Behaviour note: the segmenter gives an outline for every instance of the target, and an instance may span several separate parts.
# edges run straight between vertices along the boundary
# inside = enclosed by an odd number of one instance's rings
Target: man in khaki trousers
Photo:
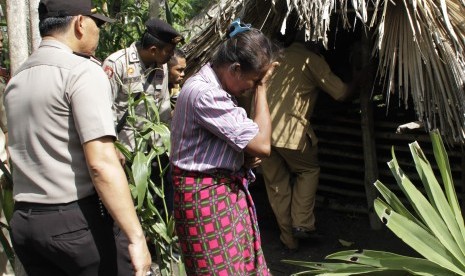
[[[336,100],[341,101],[351,94],[352,86],[344,83],[340,78],[333,74],[325,59],[302,42],[293,42],[285,51],[285,61],[277,69],[274,77],[269,86],[268,99],[273,127],[272,138],[272,152],[270,157],[263,160],[261,164],[269,200],[281,231],[280,239],[287,249],[293,250],[298,248],[298,239],[307,239],[315,237],[315,221],[314,208],[320,170],[317,153],[317,139],[309,121],[315,105],[320,89]]]

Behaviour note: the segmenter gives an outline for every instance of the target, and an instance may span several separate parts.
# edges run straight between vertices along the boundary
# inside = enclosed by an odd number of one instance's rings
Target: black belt
[[[97,195],[93,195],[85,198],[74,201],[68,203],[50,204],[37,203],[25,202],[15,202],[15,207],[14,205],[15,210],[28,211],[46,212],[51,211],[64,211],[77,209],[81,206],[89,204],[98,204],[99,200]]]

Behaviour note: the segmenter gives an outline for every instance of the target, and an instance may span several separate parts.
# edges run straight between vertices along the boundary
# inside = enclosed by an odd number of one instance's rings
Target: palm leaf
[[[133,163],[131,167],[133,178],[134,176],[134,183],[136,187],[137,191],[137,207],[139,210],[142,206],[146,193],[148,184],[147,179],[149,175],[149,171],[147,165],[146,167],[147,159],[143,152],[137,152]]]
[[[379,181],[374,184],[386,201],[379,198],[374,201],[374,207],[375,211],[384,224],[396,235],[412,248],[425,258],[424,259],[398,255],[392,253],[366,250],[360,251],[343,251],[332,254],[326,257],[333,261],[339,260],[346,263],[320,263],[310,262],[307,267],[312,269],[311,273],[321,275],[339,275],[337,273],[343,273],[348,266],[353,265],[353,274],[361,274],[369,267],[382,269],[371,273],[397,273],[401,271],[416,275],[434,276],[445,275],[465,275],[464,254],[462,250],[464,223],[451,177],[449,162],[439,132],[435,131],[430,134],[433,145],[433,151],[444,181],[447,198],[431,167],[417,142],[410,144],[411,153],[416,167],[426,191],[427,196],[423,195],[417,187],[416,188],[399,166],[393,150],[392,159],[388,164],[399,186],[416,213],[411,213],[393,193]],[[307,262],[293,263],[303,266]]]
[[[455,190],[452,177],[451,172],[448,156],[441,138],[440,133],[436,130],[430,133],[430,135],[432,142],[434,155],[438,165],[442,178],[444,186],[444,189],[450,205],[454,214],[453,215],[457,221],[457,223],[460,228],[462,238],[460,239],[465,240],[465,224]]]
[[[412,183],[406,176],[400,168],[393,152],[393,160],[388,163],[399,185],[417,213],[417,214],[427,226],[428,228],[453,255],[457,260],[461,262],[465,269],[465,257],[448,228],[448,226],[444,221],[444,219],[436,209],[427,199]],[[429,164],[419,164],[418,152],[412,151],[412,155],[414,156],[414,160],[417,166],[424,166],[426,171],[426,167],[430,167]],[[429,180],[431,182],[435,182],[434,174]],[[446,201],[441,203],[447,205]],[[441,191],[437,191],[436,192],[441,193]]]
[[[286,263],[308,268],[315,270],[312,274],[319,275],[324,275],[330,273],[330,275],[353,275],[353,273],[359,274],[362,273],[377,272],[387,270],[385,269],[362,264],[350,263],[333,263],[311,262],[301,261],[285,260],[282,261]],[[304,272],[308,273],[311,271],[306,271]],[[337,272],[339,274],[333,274]]]
[[[361,251],[344,251],[329,255],[325,258],[333,260],[339,260],[377,267],[380,268],[384,268],[385,270],[394,271],[408,270],[416,275],[447,276],[451,274],[450,270],[445,269],[437,264],[425,259],[409,257],[387,252],[368,250]]]
[[[454,239],[454,241],[448,241],[458,246],[462,252],[461,255],[457,253],[456,257],[459,259],[465,260],[465,241],[462,234],[465,230],[463,225],[458,224],[455,216],[439,184],[429,163],[418,144],[417,142],[410,144],[411,151],[415,161],[416,167],[425,188],[429,197],[429,200],[440,215],[446,224],[446,227]]]
[[[434,235],[424,229],[413,222],[398,214],[391,209],[386,203],[379,199],[376,199],[374,203],[375,210],[378,215],[385,223],[388,228],[408,245],[427,259],[453,272],[464,275],[465,268]]]
[[[397,196],[393,193],[384,185],[378,180],[374,183],[375,186],[381,194],[386,201],[388,205],[392,207],[394,211],[398,212],[401,215],[414,222],[425,229],[427,229],[427,227],[419,220],[405,207]]]

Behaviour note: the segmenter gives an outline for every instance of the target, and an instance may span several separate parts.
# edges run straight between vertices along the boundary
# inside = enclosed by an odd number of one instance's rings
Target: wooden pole
[[[18,68],[28,57],[29,53],[27,29],[27,21],[28,7],[25,0],[7,0],[7,16],[8,36],[11,74],[13,74]]]
[[[29,50],[27,20],[28,11],[29,11],[26,0],[6,0],[6,8],[8,32],[8,36],[10,61],[10,72],[12,75],[29,56]],[[21,263],[18,258],[15,258],[15,263],[14,267],[15,275],[20,276],[25,276],[27,275]]]
[[[159,18],[160,12],[160,0],[149,0],[149,18]]]
[[[39,23],[38,8],[40,0],[29,0],[29,10],[30,26],[29,31],[30,29],[31,45],[31,53],[39,47],[41,41],[41,37],[39,31],[39,27],[38,29]]]
[[[368,210],[370,224],[372,229],[381,229],[382,225],[374,209],[374,201],[377,196],[377,192],[373,184],[378,178],[378,169],[377,162],[376,145],[374,132],[373,111],[373,105],[371,99],[371,87],[373,76],[372,77],[373,72],[365,72],[370,75],[360,88],[361,122],[363,148],[365,171],[364,181]],[[367,38],[372,36],[368,34],[362,36],[362,54],[362,64],[367,65],[369,64],[370,57],[371,41]]]

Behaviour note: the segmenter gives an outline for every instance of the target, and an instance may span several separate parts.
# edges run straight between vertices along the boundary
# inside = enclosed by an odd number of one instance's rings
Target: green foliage
[[[148,1],[122,1],[121,11],[111,18],[118,20],[114,23],[110,24],[105,24],[100,33],[100,40],[96,55],[99,59],[103,60],[112,53],[120,49],[126,48],[133,42],[139,40],[145,29],[144,23],[148,18]],[[109,15],[108,12],[104,11],[101,8],[99,12]]]
[[[171,24],[178,30],[183,31],[188,22],[192,17],[192,15],[195,15],[194,7],[192,5],[192,1],[178,0],[166,1],[165,2],[164,10],[162,10],[162,17],[167,18],[167,22]],[[168,14],[168,9],[171,15]],[[171,20],[169,19],[171,16]]]
[[[117,22],[110,24],[105,24],[100,33],[100,40],[96,55],[99,59],[103,60],[115,51],[128,47],[133,42],[139,40],[144,30],[144,22],[148,19],[149,9],[149,0],[111,0],[107,1],[103,0],[95,0],[94,2],[99,12],[107,15],[117,20]],[[165,20],[169,23],[176,29],[189,39],[189,29],[190,31],[189,21],[201,11],[205,7],[211,4],[212,0],[205,1],[201,0],[166,0],[161,2],[159,17]],[[121,5],[119,10],[115,14],[111,14],[116,2]],[[109,8],[102,9],[102,7],[109,7],[111,11],[106,10]]]
[[[6,224],[0,223],[0,227],[8,230],[11,237],[11,229],[9,225],[13,212],[14,205],[13,194],[13,185],[11,173],[4,163],[0,161],[0,169],[3,173],[0,180],[1,185],[0,192],[1,207],[4,214],[6,220]],[[3,231],[0,231],[0,242],[3,248],[12,267],[14,267],[15,255],[11,245],[9,241],[4,234]]]
[[[163,178],[168,166],[162,167],[160,158],[164,154],[168,153],[170,149],[169,130],[166,124],[161,122],[156,102],[152,96],[143,94],[140,98],[134,101],[133,93],[128,100],[128,110],[127,125],[130,127],[134,134],[135,149],[132,151],[122,144],[117,141],[116,146],[126,158],[125,170],[127,175],[132,196],[135,203],[135,208],[147,237],[154,243],[158,262],[162,275],[173,275],[173,269],[176,265],[181,275],[184,270],[184,266],[180,256],[174,253],[174,249],[178,244],[178,239],[175,233],[174,219],[168,210],[164,195],[165,184]],[[142,116],[136,114],[135,107],[139,105],[144,105],[147,113]],[[150,176],[154,173],[159,175],[160,183],[154,183]],[[159,167],[151,167],[155,160]],[[154,201],[161,203],[155,206]],[[157,172],[151,172],[154,168]]]
[[[332,260],[345,261],[341,263],[301,262],[287,260],[283,261],[312,269],[298,274],[324,275],[407,275],[405,274],[438,276],[455,275],[465,275],[465,225],[458,201],[453,182],[447,154],[440,135],[436,130],[430,133],[436,162],[439,168],[442,180],[442,187],[437,179],[431,166],[417,142],[410,144],[410,148],[416,168],[422,182],[426,195],[421,192],[409,179],[399,166],[393,149],[392,154],[393,159],[388,164],[400,188],[408,200],[413,210],[413,213],[402,203],[398,197],[379,181],[374,184],[384,199],[377,198],[374,203],[376,213],[389,229],[424,258],[416,258],[384,252],[364,250],[360,252],[356,251],[345,251],[334,253],[325,258]]]
[[[185,35],[189,38],[189,32],[192,26],[189,25],[189,21],[200,14],[203,9],[211,5],[215,1],[209,0],[172,0],[170,1],[164,1],[164,9],[161,10],[161,17],[166,18],[169,23],[179,31]]]

